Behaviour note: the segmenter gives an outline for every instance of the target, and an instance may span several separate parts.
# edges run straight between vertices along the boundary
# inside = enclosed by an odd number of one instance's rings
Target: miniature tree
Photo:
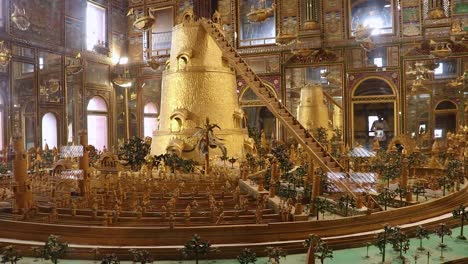
[[[408,237],[400,228],[396,227],[395,226],[395,231],[393,234],[391,238],[391,242],[394,250],[398,252],[399,252],[399,257],[404,263],[405,257],[403,256],[403,252],[406,253],[409,249],[410,245],[410,241]]]
[[[222,129],[216,124],[211,124],[208,117],[207,117],[203,127],[196,127],[198,130],[192,137],[196,138],[197,142],[196,147],[200,154],[205,157],[205,174],[208,174],[210,169],[209,164],[209,148],[219,148],[221,151],[223,156],[227,155],[227,150],[222,141],[223,139],[217,137],[214,133],[215,128]]]
[[[212,247],[211,243],[208,241],[203,241],[199,235],[195,234],[190,240],[185,243],[184,248],[180,249],[185,258],[186,257],[192,256],[195,258],[196,264],[198,264],[200,257],[201,257],[210,253],[211,252],[216,251],[216,249]]]
[[[356,205],[354,200],[355,199],[347,194],[345,195],[343,195],[339,198],[338,205],[343,211],[344,209],[344,215],[347,216],[348,216],[348,209],[351,208],[355,208],[356,206]]]
[[[384,228],[383,232],[379,233],[375,242],[375,247],[376,245],[379,249],[382,255],[382,263],[386,262],[385,261],[386,251],[386,247],[387,243],[390,243],[393,235],[396,231],[396,228],[391,226],[387,224],[387,225],[384,226]]]
[[[377,197],[378,202],[384,205],[384,210],[387,210],[387,208],[390,202],[392,202],[397,195],[396,193],[392,191],[387,188],[384,188],[384,189]]]
[[[248,264],[252,263],[253,264],[257,261],[257,257],[255,252],[250,249],[246,248],[244,248],[237,257],[238,262],[241,264]]]
[[[394,190],[396,191],[394,191],[399,198],[400,202],[400,206],[403,207],[404,203],[403,205],[403,198],[406,197],[407,189],[408,188],[404,187],[399,186]]]
[[[420,243],[418,249],[418,250],[423,251],[425,250],[422,243],[423,239],[429,239],[429,236],[430,232],[426,229],[423,226],[419,225],[416,230],[415,235],[420,241]]]
[[[290,159],[288,146],[285,144],[277,144],[272,148],[272,152],[273,156],[277,159],[279,166],[280,170],[284,173],[283,174],[282,176],[287,178],[287,174],[289,174],[289,171],[293,168],[293,164]]]
[[[452,180],[450,179],[448,175],[445,175],[437,179],[439,185],[442,189],[443,194],[441,195],[445,196],[446,194],[446,190],[451,188],[454,184]]]
[[[139,263],[144,264],[149,263],[153,263],[154,259],[151,255],[149,251],[145,250],[131,249],[129,250],[132,255],[133,259],[133,263]]]
[[[118,155],[119,159],[125,160],[132,170],[136,171],[140,169],[142,164],[145,162],[145,159],[150,149],[150,142],[141,139],[137,137],[133,137],[127,142],[119,148]]]
[[[22,258],[19,251],[17,251],[15,247],[11,245],[4,247],[1,254],[2,254],[1,260],[0,263],[6,263],[15,264]]]
[[[63,242],[58,241],[58,236],[52,235],[50,235],[41,251],[41,256],[46,260],[51,260],[53,264],[57,264],[59,259],[65,255],[68,248],[68,244]]]
[[[463,165],[463,163],[458,159],[454,158],[450,158],[447,163],[447,177],[453,181],[457,187],[462,183],[464,182]]]
[[[460,207],[452,212],[454,218],[460,218],[461,223],[461,227],[460,234],[457,238],[462,240],[466,240],[466,238],[463,233],[464,223],[465,220],[468,219],[468,211],[464,205],[460,205]]]
[[[308,248],[308,263],[310,264],[315,263],[315,258],[319,259],[322,264],[324,263],[325,259],[329,258],[333,258],[333,252],[329,247],[327,243],[317,236],[313,234],[312,234],[304,241],[303,245]]]
[[[319,244],[319,245],[316,249],[316,251],[315,256],[320,260],[321,264],[324,264],[325,259],[329,258],[333,258],[333,250],[329,248],[328,244],[325,242],[323,242]]]
[[[235,163],[237,160],[235,157],[231,157],[231,159],[230,157],[228,161],[231,163],[231,167],[232,169],[235,167],[233,167]]]
[[[333,206],[330,201],[327,200],[322,198],[317,197],[312,201],[313,207],[316,211],[316,220],[319,220],[319,213],[322,213],[322,218],[324,218],[324,216],[325,212],[332,209],[333,207]]]
[[[223,161],[225,167],[226,164],[226,161],[230,158],[226,155],[222,155],[220,158],[221,161]]]
[[[452,232],[451,230],[446,224],[442,223],[435,229],[435,234],[441,238],[439,245],[441,248],[445,248],[446,246],[444,243],[444,237],[447,236],[451,236]]]
[[[317,129],[316,127],[316,137],[317,141],[321,144],[325,146],[328,142],[328,132],[326,128],[322,127],[318,127]]]
[[[376,162],[371,164],[371,170],[380,174],[381,178],[385,180],[387,184],[387,188],[391,187],[390,186],[390,181],[398,177],[401,173],[402,168],[401,163],[401,157],[398,153],[388,152],[384,151],[386,150],[382,150],[377,153],[376,158]]]
[[[415,184],[417,185],[413,185],[413,187],[412,191],[416,196],[416,201],[418,201],[421,194],[425,194],[426,193],[425,188],[424,186],[420,184]]]
[[[102,264],[120,264],[120,262],[118,258],[115,254],[116,253],[111,253],[113,254],[107,254],[102,258],[101,263]]]
[[[266,253],[269,260],[273,260],[278,264],[280,263],[280,259],[286,257],[286,253],[282,248],[278,247],[267,247],[265,250]]]
[[[316,247],[319,242],[322,241],[321,238],[314,234],[310,234],[308,238],[307,237],[303,243],[304,247],[305,247],[308,249],[307,254],[307,263],[310,264],[315,264],[315,257]]]

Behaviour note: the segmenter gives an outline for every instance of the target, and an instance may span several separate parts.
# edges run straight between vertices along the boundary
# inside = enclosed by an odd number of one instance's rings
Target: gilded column
[[[89,188],[90,174],[89,164],[89,160],[88,141],[87,132],[88,131],[85,130],[81,131],[79,136],[80,140],[80,143],[83,147],[83,154],[79,159],[79,169],[83,171],[83,179],[79,179],[79,185],[80,191],[82,196],[87,196]]]
[[[22,136],[18,136],[13,139],[14,158],[13,161],[13,172],[16,184],[14,188],[14,192],[16,205],[15,210],[19,210],[23,212],[31,208],[33,203],[33,196],[30,183],[28,182],[27,163],[27,156],[24,149],[24,144]]]

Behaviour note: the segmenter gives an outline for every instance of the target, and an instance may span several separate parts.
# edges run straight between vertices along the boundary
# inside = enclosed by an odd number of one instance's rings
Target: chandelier
[[[267,20],[268,18],[273,16],[275,8],[275,4],[272,4],[271,7],[266,7],[266,5],[265,0],[259,0],[257,6],[253,5],[252,6],[250,12],[246,14],[248,20],[253,23],[261,23]]]
[[[133,79],[131,78],[130,77],[129,70],[125,70],[124,74],[119,74],[114,80],[113,78],[113,83],[118,86],[123,88],[127,88],[131,87],[133,83]]]
[[[5,66],[10,62],[11,58],[11,54],[10,50],[5,47],[4,45],[4,41],[0,41],[0,64],[1,66]]]
[[[282,46],[290,45],[297,41],[298,35],[297,24],[295,20],[291,17],[287,17],[289,18],[283,23],[282,28],[279,29],[279,33],[276,37],[276,44]]]
[[[155,22],[154,18],[149,11],[138,14],[134,12],[136,11],[132,8],[128,11],[127,16],[130,17],[134,17],[135,21],[133,23],[133,28],[137,31],[144,32],[150,30]]]
[[[26,16],[25,9],[19,9],[15,3],[14,5],[14,10],[12,14],[11,15],[11,20],[13,23],[19,30],[24,31],[28,30],[30,26],[30,23],[28,17]]]
[[[431,49],[430,53],[435,56],[439,58],[443,58],[447,57],[452,54],[452,44],[448,42],[436,42],[432,40],[430,42]]]

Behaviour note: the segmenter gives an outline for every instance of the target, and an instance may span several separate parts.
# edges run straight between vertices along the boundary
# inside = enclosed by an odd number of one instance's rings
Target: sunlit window
[[[157,130],[157,108],[155,104],[153,103],[147,103],[144,107],[144,137],[152,137],[153,135],[153,131]]]
[[[270,45],[276,43],[276,30],[274,2],[273,0],[254,1],[250,0],[240,0],[239,5],[240,11],[239,44],[241,46]],[[284,24],[283,28],[287,27]]]
[[[369,117],[368,115],[368,126],[369,136],[374,137],[376,132],[372,131],[372,126],[374,123],[374,122],[378,120],[378,116],[374,115],[370,115]]]
[[[108,117],[107,106],[104,100],[100,97],[94,96],[96,97],[91,98],[88,104],[87,109],[87,122],[88,140],[88,144],[94,146],[97,150],[102,150],[108,146],[108,138],[107,134],[108,130]]]
[[[46,143],[50,149],[55,148],[53,147],[58,147],[57,142],[57,120],[56,116],[52,113],[47,113],[42,117],[42,148],[45,149]]]
[[[382,67],[383,65],[383,59],[381,58],[374,58],[374,65],[376,65],[378,67]]]
[[[107,39],[106,34],[106,9],[90,2],[87,2],[86,15],[86,40],[87,50],[93,50],[94,46],[101,43],[105,43]]]
[[[443,64],[444,65],[443,63],[439,63],[439,66],[434,70],[434,74],[437,75],[443,74],[443,66],[444,68]]]
[[[354,31],[360,26],[368,27],[372,29],[372,35],[387,34],[393,32],[393,18],[392,1],[390,0],[362,1],[358,0],[350,0],[351,9],[350,7],[351,15],[351,27],[352,33],[354,36]]]
[[[39,57],[39,69],[44,69],[44,58],[43,57]]]

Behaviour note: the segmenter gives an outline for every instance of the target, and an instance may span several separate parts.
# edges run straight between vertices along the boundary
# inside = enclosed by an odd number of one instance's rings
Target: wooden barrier
[[[182,227],[176,227],[172,229],[168,227],[109,227],[87,226],[59,225],[4,220],[0,219],[0,237],[14,239],[34,241],[45,241],[49,233],[61,236],[63,240],[75,244],[107,246],[181,246],[194,234],[199,234],[202,238],[210,241],[215,244],[267,243],[272,241],[285,242],[293,240],[303,240],[308,234],[313,233],[323,237],[339,236],[381,229],[384,224],[397,225],[412,223],[442,215],[451,211],[468,200],[468,186],[464,186],[463,190],[432,201],[395,210],[379,212],[371,215],[359,216],[333,220],[310,221],[262,224],[257,225],[204,226]],[[179,253],[161,249],[160,250],[169,252],[161,253],[167,258],[179,256]],[[223,252],[222,257],[229,257],[229,253]],[[294,246],[287,246],[300,250],[298,245]]]

